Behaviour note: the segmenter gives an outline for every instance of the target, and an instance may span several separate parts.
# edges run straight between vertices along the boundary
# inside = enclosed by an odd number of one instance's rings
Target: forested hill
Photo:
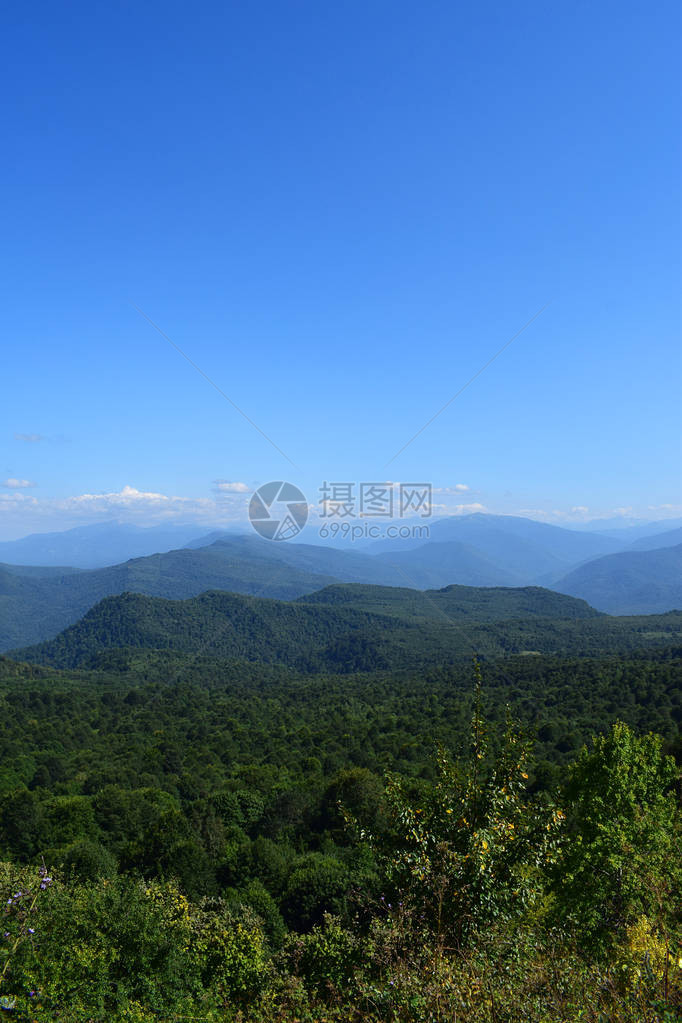
[[[585,654],[615,653],[678,642],[681,634],[682,612],[648,618],[617,619],[592,614],[584,603],[539,590],[500,591],[498,618],[494,614],[495,600],[475,590],[467,591],[475,610],[469,618],[448,606],[451,600],[461,608],[466,597],[449,589],[431,596],[401,591],[392,606],[380,613],[366,606],[389,600],[390,590],[361,586],[359,604],[286,602],[214,591],[180,602],[128,593],[103,600],[53,641],[15,652],[16,658],[62,668],[89,667],[105,650],[127,648],[158,649],[290,666],[301,672],[403,671],[478,656],[495,657],[516,653]],[[511,617],[514,599],[518,600],[518,618]],[[430,612],[416,614],[419,600]]]
[[[473,587],[454,584],[441,589],[424,591],[401,587],[389,587],[353,584],[336,584],[299,599],[298,603],[335,606],[349,606],[381,614],[393,614],[405,619],[441,619],[445,616],[479,622],[497,621],[522,618],[526,616],[571,619],[603,617],[603,613],[596,610],[583,600],[569,597],[541,587]]]
[[[400,586],[405,577],[390,566],[384,566],[368,555],[302,544],[291,545],[266,542],[254,536],[222,538],[203,548],[175,550],[133,559],[121,564],[95,570],[47,569],[0,564],[0,652],[50,639],[84,615],[90,608],[105,597],[130,592],[177,600],[195,596],[212,589],[287,600],[311,593],[334,582],[361,582]]]
[[[682,548],[612,554],[593,560],[565,576],[578,554],[587,557],[604,540],[512,517],[502,530],[502,519],[471,516],[455,523],[434,523],[434,539],[411,549],[348,550],[302,543],[274,544],[254,536],[221,536],[207,545],[155,554],[107,567],[89,570],[0,564],[0,652],[47,641],[75,622],[104,597],[130,592],[177,600],[193,597],[212,589],[292,601],[336,583],[363,584],[379,587],[433,589],[458,584],[449,600],[450,612],[488,620],[483,602],[472,603],[464,589],[491,588],[496,617],[503,586],[512,589],[550,586],[612,614],[661,613],[682,606]],[[549,616],[574,617],[572,612],[566,615],[545,596]],[[510,612],[501,617],[517,617],[517,605],[512,603]],[[531,598],[529,612],[536,614],[537,599]],[[464,604],[458,603],[458,594],[464,595]],[[607,547],[616,542],[606,539]]]
[[[268,555],[267,544],[254,544],[242,553],[225,543],[197,550],[178,550],[132,560],[120,565],[89,571],[54,570],[48,575],[39,577],[25,569],[0,565],[0,650],[26,645],[50,638],[80,618],[90,608],[105,597],[129,591],[172,599],[189,598],[212,588],[291,599],[337,581],[338,576],[278,562]]]

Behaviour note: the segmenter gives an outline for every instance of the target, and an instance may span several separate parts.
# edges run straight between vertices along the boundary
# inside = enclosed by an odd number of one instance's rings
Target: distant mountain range
[[[659,534],[681,529],[682,520],[665,520],[616,528],[623,520],[616,519],[577,525],[567,528],[543,523],[521,517],[477,514],[420,522],[430,526],[431,541],[440,543],[454,541],[468,545],[495,562],[497,558],[511,556],[508,547],[509,539],[525,540],[545,553],[545,561],[535,566],[522,561],[515,567],[524,578],[561,569],[567,571],[581,561],[625,549],[642,538],[645,542]],[[61,532],[33,534],[17,540],[0,542],[0,564],[42,567],[73,567],[85,569],[113,566],[128,560],[184,547],[203,547],[221,539],[242,535],[253,536],[247,526],[216,530],[207,534],[205,528],[195,524],[143,527],[111,521],[72,528]],[[358,552],[374,554],[403,551],[422,543],[396,539],[352,545]],[[303,545],[323,545],[307,541],[305,532],[300,539]],[[352,546],[339,543],[336,548],[349,551]],[[498,564],[505,570],[514,572],[513,566]],[[672,540],[667,546],[672,546],[681,540]],[[520,544],[518,554],[524,553]]]
[[[640,550],[653,550],[668,547],[673,547],[682,543],[682,527],[677,528],[650,536],[646,536],[633,542],[629,549],[633,551]]]
[[[439,520],[430,525],[430,542],[407,550],[403,547],[386,553],[379,543],[371,549],[376,556],[392,560],[406,571],[418,572],[428,566],[442,564],[446,572],[458,572],[460,565],[471,570],[471,578],[465,579],[453,576],[445,581],[439,576],[438,584],[442,586],[449,582],[463,582],[473,585],[523,585],[557,578],[584,561],[623,549],[617,540],[588,533],[579,533],[564,528],[514,516],[496,516],[478,513],[472,515]],[[432,578],[425,585],[437,585]],[[414,579],[414,585],[421,585],[420,580]],[[429,548],[436,548],[430,555]]]
[[[206,529],[195,525],[176,525],[140,527],[113,521],[78,527],[61,532],[33,534],[17,540],[0,542],[0,563],[29,566],[67,566],[85,569],[110,566],[133,558],[184,547],[189,541],[205,534]]]
[[[573,530],[594,532],[615,538],[625,546],[640,538],[644,538],[655,535],[656,533],[668,531],[682,526],[682,518],[667,519],[643,522],[632,518],[622,517],[614,517],[607,519],[597,519],[584,523],[577,523],[572,526]]]
[[[49,640],[105,597],[127,592],[183,600],[213,589],[288,600],[308,595],[334,583],[359,583],[408,589],[441,589],[452,584],[476,587],[522,587],[540,585],[585,599],[598,610],[613,613],[654,613],[682,607],[679,584],[679,528],[640,537],[625,552],[613,537],[571,530],[517,517],[476,514],[433,522],[429,541],[396,549],[386,542],[359,550],[290,542],[267,542],[255,536],[217,532],[204,536],[187,536],[193,527],[161,527],[146,531],[128,527],[89,527],[60,534],[40,535],[0,546],[8,554],[38,557],[41,553],[59,559],[71,552],[79,563],[98,559],[98,542],[102,551],[115,549],[116,544],[141,545],[183,542],[185,546],[91,570],[75,566],[0,564],[0,651]]]
[[[637,550],[605,556],[581,566],[556,583],[555,588],[560,592],[583,598],[599,609],[615,615],[653,614],[674,609],[682,609],[682,543],[677,546],[651,550]]]

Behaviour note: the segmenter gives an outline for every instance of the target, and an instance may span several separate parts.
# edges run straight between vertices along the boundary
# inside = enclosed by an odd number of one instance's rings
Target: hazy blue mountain
[[[579,561],[613,552],[618,549],[618,542],[609,538],[589,533],[585,534],[565,527],[544,523],[518,516],[494,515],[477,513],[469,516],[453,517],[436,521],[431,531],[432,539],[458,539],[474,544],[481,550],[490,549],[491,554],[501,550],[499,533],[509,538],[513,537],[535,546],[539,552],[550,558],[567,563]]]
[[[202,547],[209,546],[219,541],[228,540],[237,535],[247,535],[245,530],[230,532],[223,530],[214,530],[207,534],[202,534],[181,545],[182,546],[189,549],[196,549]]]
[[[335,547],[298,543],[265,541],[254,533],[250,535],[232,536],[220,536],[210,549],[238,559],[265,559],[269,562],[281,566],[281,572],[287,565],[302,571],[332,576],[341,581],[373,583],[383,585],[404,585],[405,581],[396,569],[352,548],[340,549]]]
[[[554,588],[560,592],[580,597],[600,610],[619,615],[659,613],[682,608],[682,544],[673,547],[644,551],[628,551],[600,558],[586,564],[575,570],[556,583]]]
[[[611,538],[582,533],[514,516],[497,516],[477,513],[438,520],[430,524],[430,540],[417,544],[405,542],[401,550],[395,542],[389,552],[383,543],[374,545],[370,553],[387,561],[392,560],[412,576],[412,585],[440,587],[452,583],[476,585],[508,585],[549,584],[586,560],[622,549],[622,545]]]
[[[142,527],[112,522],[81,526],[62,532],[33,534],[17,540],[0,542],[0,563],[28,566],[71,566],[87,569],[114,565],[134,557],[140,557],[181,547],[194,538],[205,534],[205,527],[194,525],[171,525]]]
[[[396,573],[400,585],[418,589],[439,588],[454,583],[471,586],[511,586],[522,585],[530,579],[502,567],[470,545],[458,542],[436,542],[432,540],[419,547],[401,551],[394,551],[375,555],[373,560],[385,570],[389,569]]]
[[[69,566],[42,566],[24,565],[2,564],[0,567],[9,573],[18,576],[30,578],[61,577],[67,575],[75,575],[85,570]]]
[[[6,650],[16,645],[34,642],[55,635],[58,631],[84,613],[89,604],[81,605],[74,601],[72,612],[65,615],[58,593],[58,582],[62,577],[51,578],[26,576],[0,565],[0,650]]]
[[[671,530],[682,526],[682,518],[657,520],[644,522],[633,517],[622,517],[618,516],[590,521],[586,523],[574,524],[573,529],[580,531],[598,532],[602,535],[608,536],[621,542],[625,548],[638,539]]]
[[[630,550],[653,550],[668,547],[678,546],[682,541],[682,526],[678,528],[640,538],[630,545]]]

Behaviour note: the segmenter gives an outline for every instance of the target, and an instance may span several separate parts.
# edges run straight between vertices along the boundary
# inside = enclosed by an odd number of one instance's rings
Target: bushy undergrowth
[[[343,812],[362,869],[349,878],[342,863],[312,852],[300,865],[289,896],[304,904],[307,892],[327,891],[330,912],[298,916],[307,926],[288,931],[265,885],[255,881],[211,896],[189,899],[174,881],[116,873],[84,846],[56,867],[1,865],[0,878],[4,922],[0,944],[0,1019],[73,1022],[108,1020],[142,1023],[153,1020],[316,1021],[527,1023],[668,1023],[682,1018],[682,865],[676,767],[654,735],[640,737],[619,723],[580,754],[570,771],[563,794],[530,796],[527,790],[529,746],[510,720],[500,741],[488,745],[481,714],[475,710],[468,758],[455,762],[440,748],[433,783],[415,785],[389,774],[383,795],[375,793]],[[353,776],[339,785],[339,799],[354,795]],[[72,870],[75,856],[88,859],[88,875]]]

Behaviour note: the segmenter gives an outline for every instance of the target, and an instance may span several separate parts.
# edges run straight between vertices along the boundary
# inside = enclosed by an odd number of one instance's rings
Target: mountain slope
[[[573,528],[579,531],[595,532],[602,536],[610,537],[621,543],[624,548],[641,538],[645,538],[677,528],[682,526],[682,518],[664,519],[645,522],[631,518],[613,517],[608,519],[592,520],[586,523],[575,524]]]
[[[406,621],[443,620],[449,618],[459,621],[489,622],[528,618],[586,619],[603,617],[600,613],[581,600],[538,587],[510,588],[451,586],[441,589],[424,591],[406,588],[336,584],[301,598],[296,602],[311,605],[324,605],[338,608],[351,607],[378,614],[396,616]]]
[[[517,516],[497,516],[478,513],[473,515],[442,520],[434,524],[431,534],[432,539],[456,538],[475,547],[495,560],[498,565],[535,577],[552,571],[562,565],[567,566],[619,550],[623,546],[616,540],[595,534],[583,533],[570,529]]]
[[[171,525],[148,527],[140,527],[112,521],[83,526],[60,532],[33,534],[17,540],[0,542],[0,563],[27,566],[70,566],[87,569],[109,566],[134,558],[182,547],[188,542],[204,533],[202,527],[194,525]]]
[[[469,515],[449,517],[430,523],[430,540],[423,545],[411,544],[410,551],[438,544],[445,553],[445,544],[459,544],[491,565],[499,574],[505,574],[507,585],[526,585],[563,575],[586,560],[621,550],[628,544],[611,538],[577,531],[516,516],[505,516],[477,513]],[[411,560],[406,553],[407,542],[383,541],[370,547],[370,552],[378,556],[384,556],[391,552],[400,552],[406,564]],[[505,584],[503,579],[466,579],[463,573],[461,578],[431,578],[431,585],[446,585],[454,582],[477,585]],[[451,564],[447,567],[457,568],[456,552],[453,547]],[[413,563],[418,560],[412,555]]]
[[[632,543],[628,549],[644,551],[676,546],[682,543],[682,527],[678,527],[664,532],[646,536],[639,539]]]
[[[131,560],[104,568],[86,570],[54,567],[0,565],[0,651],[44,641],[79,619],[89,608],[107,596],[128,592],[178,599],[193,597],[210,589],[292,600],[337,582],[435,590],[455,584],[460,586],[511,587],[545,584],[583,598],[603,610],[654,611],[681,605],[673,581],[659,588],[654,596],[642,592],[642,580],[636,573],[618,583],[618,600],[612,600],[605,582],[598,590],[570,588],[591,578],[589,569],[574,582],[564,568],[557,573],[560,558],[584,555],[605,539],[511,517],[474,515],[432,524],[432,540],[419,546],[376,554],[300,543],[272,543],[251,535],[220,535],[211,545],[203,545],[210,536],[187,541],[192,546]],[[537,579],[537,571],[550,565],[553,570]],[[472,543],[446,538],[451,535],[466,536]],[[555,586],[554,579],[561,578],[563,584]]]
[[[9,649],[14,646],[30,643],[54,635],[86,610],[89,605],[74,605],[72,613],[65,614],[58,589],[60,576],[56,578],[32,577],[11,571],[0,564],[0,651]]]
[[[435,599],[444,603],[438,614],[428,617],[406,603],[410,595],[400,594],[390,613],[381,613],[361,607],[392,598],[390,594],[361,592],[360,607],[351,603],[287,602],[213,591],[181,602],[128,593],[105,599],[53,640],[14,653],[18,659],[61,668],[89,668],[108,663],[112,651],[165,650],[202,657],[280,664],[303,672],[412,671],[476,656],[495,657],[516,653],[585,654],[624,651],[651,645],[669,645],[680,640],[682,613],[651,619],[613,619],[602,615],[590,616],[590,609],[558,597],[554,602],[555,611],[564,607],[589,617],[554,618],[541,615],[477,621],[443,610],[453,598],[461,607],[487,599],[490,604],[473,611],[472,618],[513,613],[514,591],[503,599],[499,611],[495,611],[495,597],[446,593]],[[529,601],[540,611],[545,595],[519,591],[519,607],[527,607]]]
[[[178,550],[129,561],[124,564],[96,570],[74,572],[70,570],[43,576],[20,573],[16,568],[0,566],[0,651],[46,640],[77,620],[91,607],[105,597],[129,591],[176,599],[191,597],[212,588],[284,598],[294,598],[337,581],[336,576],[316,574],[267,557],[267,551],[236,555],[229,549],[220,546],[191,550]]]
[[[572,572],[555,584],[555,588],[560,592],[581,598],[600,610],[613,614],[654,614],[682,608],[682,544],[673,547],[647,551],[630,551],[607,556],[588,563]]]
[[[389,667],[394,659],[381,656],[384,647],[415,650],[419,631],[416,626],[351,608],[317,607],[213,591],[185,601],[173,601],[127,593],[101,601],[78,622],[52,640],[37,647],[19,652],[21,659],[70,668],[86,665],[104,650],[115,648],[137,648],[169,650],[206,656],[285,664],[308,671],[338,663],[350,664],[353,641],[358,639],[357,650],[365,654],[361,664],[367,664],[367,636],[372,635],[372,661],[375,667]],[[432,653],[434,635],[426,638],[426,645]],[[445,646],[435,639],[439,652],[445,656]],[[416,659],[413,655],[407,663],[412,666]]]
[[[107,596],[128,592],[178,599],[188,598],[212,589],[292,600],[338,581],[400,585],[405,579],[399,571],[365,554],[309,545],[268,542],[253,536],[222,537],[209,546],[181,549],[130,560],[123,564],[92,570],[0,566],[0,651],[46,640],[77,620],[93,605]]]
[[[360,551],[311,544],[265,541],[255,536],[222,536],[210,546],[213,551],[238,559],[264,559],[273,564],[293,567],[298,570],[320,575],[332,576],[341,581],[385,585],[403,585],[404,581],[397,570],[389,564],[380,562],[366,553]]]
[[[499,566],[493,561],[469,545],[457,542],[436,542],[432,541],[412,549],[375,555],[373,559],[383,571],[389,570],[394,573],[399,581],[398,585],[416,588],[440,588],[452,583],[471,586],[511,586],[522,585],[527,579]]]

